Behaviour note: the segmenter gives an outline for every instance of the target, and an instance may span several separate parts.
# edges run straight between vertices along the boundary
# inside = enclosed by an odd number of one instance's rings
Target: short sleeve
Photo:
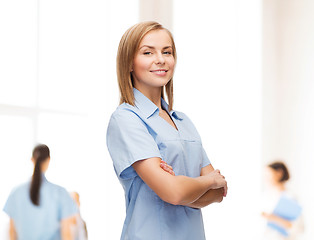
[[[145,124],[138,115],[131,111],[125,110],[117,110],[111,117],[108,127],[107,132],[107,147],[113,161],[114,166],[117,176],[122,179],[128,179],[137,176],[136,172],[131,165],[138,160],[142,160],[154,157],[161,157],[161,155],[157,145],[153,138],[150,134]]]
[[[59,204],[59,214],[60,220],[73,216],[78,213],[78,208],[76,204],[69,194],[64,188],[60,187],[59,195],[60,199]]]
[[[10,194],[7,200],[3,209],[3,210],[10,218],[15,219],[17,214],[17,202],[16,202],[18,198],[17,193],[17,192],[13,190]]]

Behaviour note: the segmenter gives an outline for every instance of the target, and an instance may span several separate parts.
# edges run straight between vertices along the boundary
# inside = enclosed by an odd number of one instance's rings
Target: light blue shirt
[[[136,161],[156,157],[160,158],[172,166],[176,175],[183,175],[191,177],[196,177],[200,176],[201,169],[210,164],[210,162],[202,146],[201,139],[194,125],[186,115],[180,112],[174,111],[168,112],[177,127],[177,130],[159,116],[159,108],[153,103],[138,90],[134,88],[135,106],[124,103],[120,105],[112,115],[109,124],[107,132],[107,144],[113,163],[115,171],[125,191],[126,211],[126,216],[120,240],[204,240],[205,236],[201,210],[183,206],[176,206],[163,201],[153,190],[149,188],[137,174],[131,165]],[[169,105],[162,99],[162,105],[163,109],[167,110]]]
[[[14,189],[9,196],[3,210],[13,219],[18,238],[18,240],[61,240],[60,229],[60,223],[62,219],[72,216],[79,212],[75,203],[72,199],[67,191],[62,187],[48,182],[44,175],[42,175],[42,182],[40,190],[40,205],[37,206],[32,203],[30,197],[30,181]]]

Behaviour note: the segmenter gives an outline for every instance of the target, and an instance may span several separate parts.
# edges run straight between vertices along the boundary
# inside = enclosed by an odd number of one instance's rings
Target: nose
[[[156,57],[155,62],[156,64],[161,65],[165,63],[165,61],[164,57],[162,53],[159,53],[155,55]]]

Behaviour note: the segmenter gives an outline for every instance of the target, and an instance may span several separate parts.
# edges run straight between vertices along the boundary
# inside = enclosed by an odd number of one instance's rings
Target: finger
[[[227,195],[227,187],[224,187],[224,197],[228,196]]]
[[[168,163],[162,160],[161,161],[161,162],[170,167],[171,167]]]
[[[168,172],[171,170],[166,166],[164,166],[163,169]]]
[[[167,171],[167,166],[163,163],[161,163],[160,166],[163,170]]]
[[[225,198],[227,196],[228,188],[227,184],[225,187]]]
[[[164,163],[161,163],[160,166],[165,172],[167,172],[172,175],[175,175],[172,169],[169,168],[167,164],[166,166]]]
[[[161,164],[163,164],[167,166],[171,169],[172,169],[172,166],[171,166],[163,160],[161,160]]]
[[[167,164],[168,168],[172,170],[173,169],[172,166],[171,166]]]

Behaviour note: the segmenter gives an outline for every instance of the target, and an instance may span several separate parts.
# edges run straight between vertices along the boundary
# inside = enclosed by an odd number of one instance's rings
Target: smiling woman
[[[218,169],[214,170],[203,148],[199,134],[193,124],[186,115],[172,109],[173,95],[173,76],[176,60],[176,54],[175,45],[171,33],[156,22],[142,22],[130,28],[123,36],[120,42],[117,59],[117,72],[121,97],[121,103],[111,117],[107,133],[107,146],[114,164],[116,173],[125,191],[127,211],[121,239],[149,239],[153,240],[178,239],[190,239],[201,240],[205,239],[201,208],[215,202],[220,202],[227,193],[227,182]],[[164,98],[164,92],[166,88],[169,105]]]

